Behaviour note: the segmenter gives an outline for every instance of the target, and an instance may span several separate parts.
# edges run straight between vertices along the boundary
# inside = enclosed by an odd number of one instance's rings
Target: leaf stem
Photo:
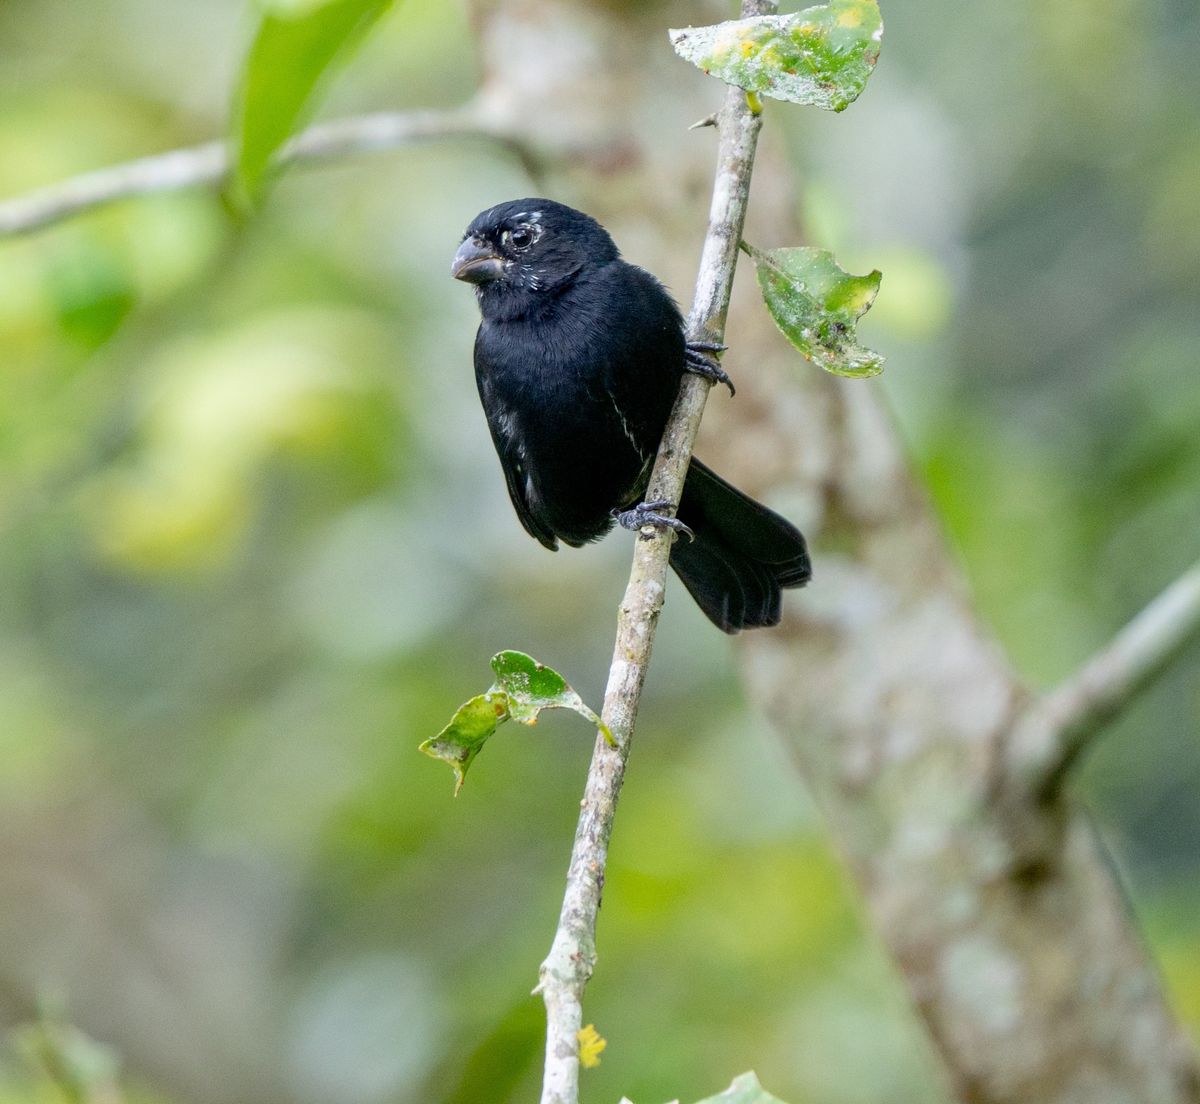
[[[614,748],[597,739],[581,807],[558,927],[549,954],[541,966],[539,986],[547,1011],[547,1040],[541,1104],[577,1104],[579,1071],[578,1034],[582,1026],[582,996],[595,964],[595,932],[613,823],[663,598],[672,533],[660,533],[636,539],[632,572],[618,615],[617,633],[602,715],[618,742]],[[691,340],[722,341],[743,226],[761,118],[752,111],[741,88],[730,88],[719,120],[720,139],[710,215],[687,332]],[[687,374],[665,430],[645,498],[678,502],[711,383],[697,375]],[[743,0],[742,16],[771,14],[778,8],[774,0]]]

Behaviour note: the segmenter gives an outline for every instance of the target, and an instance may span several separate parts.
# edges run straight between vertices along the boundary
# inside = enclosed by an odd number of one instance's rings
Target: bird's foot
[[[728,387],[732,397],[735,393],[735,387],[730,377],[720,366],[717,355],[725,351],[727,346],[711,342],[691,341],[686,344],[685,361],[687,370],[708,379],[714,383],[721,383]]]
[[[636,504],[633,508],[624,511],[614,510],[611,514],[623,528],[637,532],[647,525],[659,529],[669,529],[687,536],[690,542],[696,538],[693,532],[684,522],[675,517],[658,513],[659,510],[675,509],[676,504],[666,499]]]

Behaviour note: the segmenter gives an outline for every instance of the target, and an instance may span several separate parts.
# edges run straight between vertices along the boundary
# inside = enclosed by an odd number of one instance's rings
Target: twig
[[[232,168],[230,147],[225,141],[212,142],[159,154],[76,176],[0,203],[0,237],[20,235],[104,205],[126,198],[224,183]],[[520,157],[527,168],[537,167],[533,154],[517,137],[487,121],[471,104],[458,109],[376,113],[315,125],[297,135],[280,151],[279,163],[308,163],[355,154],[391,150],[419,142],[439,139],[477,138],[499,143]]]
[[[672,534],[645,530],[636,540],[632,572],[619,612],[617,634],[602,715],[616,738],[616,748],[597,740],[583,797],[559,923],[550,952],[541,967],[539,985],[547,1010],[547,1040],[541,1104],[578,1104],[578,1033],[583,1025],[582,996],[595,964],[595,932],[610,837],[663,596]],[[722,341],[761,119],[750,110],[744,93],[737,88],[729,90],[720,119],[720,141],[709,224],[688,326],[690,340]],[[644,498],[678,503],[711,382],[687,374],[668,422]],[[743,0],[742,16],[768,14],[778,9],[773,0]]]
[[[1143,689],[1158,677],[1192,638],[1200,634],[1200,565],[1199,561],[1152,601],[1103,648],[1057,688],[1035,702],[1013,728],[1009,754],[1009,777],[1025,792],[1043,800],[1055,796],[1075,762],[1097,734]]]

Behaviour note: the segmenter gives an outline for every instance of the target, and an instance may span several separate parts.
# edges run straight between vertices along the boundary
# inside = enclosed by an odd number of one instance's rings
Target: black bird
[[[592,217],[549,199],[529,198],[500,204],[479,214],[468,228],[452,264],[452,276],[474,284],[482,315],[473,353],[479,392],[515,510],[526,530],[551,551],[562,541],[575,547],[602,537],[616,521],[633,530],[648,524],[680,529],[669,562],[706,615],[726,633],[780,622],[782,588],[803,586],[812,575],[803,535],[786,520],[736,489],[693,458],[675,518],[658,513],[675,504],[642,501],[660,439],[686,370],[732,385],[715,359],[722,346],[685,342],[684,322],[674,301],[653,275],[623,260],[607,231]]]

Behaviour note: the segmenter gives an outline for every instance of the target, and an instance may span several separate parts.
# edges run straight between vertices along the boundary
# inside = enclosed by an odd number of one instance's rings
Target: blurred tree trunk
[[[1114,877],[1083,813],[1056,800],[1041,802],[1004,784],[1003,766],[1013,726],[1029,696],[972,609],[967,590],[872,383],[832,379],[804,366],[776,333],[743,271],[731,314],[728,365],[739,387],[737,400],[711,402],[698,451],[747,490],[786,499],[816,546],[816,582],[788,600],[788,619],[777,631],[748,634],[739,644],[750,691],[767,707],[815,795],[947,1068],[954,1095],[977,1104],[1171,1104],[1200,1101],[1196,1059],[1171,1015]],[[712,131],[684,129],[719,105],[722,89],[674,58],[665,28],[729,18],[726,5],[528,0],[477,0],[474,9],[484,73],[482,105],[497,123],[522,127],[546,154],[554,194],[599,216],[633,259],[657,272],[686,304],[702,237],[714,154]],[[747,237],[764,245],[798,244],[791,170],[771,132],[771,106],[754,182]]]

